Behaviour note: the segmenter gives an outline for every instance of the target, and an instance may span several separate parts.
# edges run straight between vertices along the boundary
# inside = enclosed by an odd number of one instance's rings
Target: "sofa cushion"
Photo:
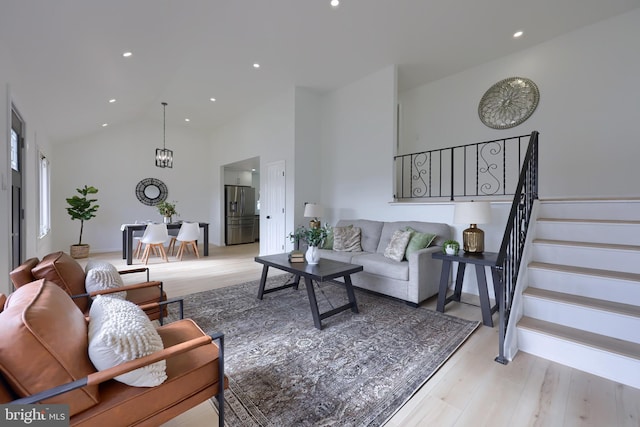
[[[35,278],[48,280],[56,284],[66,291],[70,295],[76,295],[85,293],[85,274],[83,269],[78,262],[69,255],[61,251],[46,255],[32,271]],[[88,298],[77,298],[73,300],[83,313],[86,311],[89,303]]]
[[[411,227],[407,227],[406,230],[413,232],[413,233],[405,251],[405,259],[409,258],[410,254],[416,251],[427,247],[434,241],[437,236],[432,233],[422,233],[415,230]]]
[[[361,251],[361,229],[358,227],[333,227],[333,234],[334,238],[333,249],[335,251],[343,251],[348,252]]]
[[[409,280],[409,262],[405,261],[397,262],[379,253],[375,253],[371,254],[364,254],[353,257],[351,261],[354,264],[363,265],[364,272],[398,280]]]
[[[131,302],[99,294],[91,305],[89,327],[89,344],[88,351],[90,359],[98,370],[104,370],[128,361],[142,357],[163,349],[163,343],[158,333],[147,316],[141,308]],[[151,387],[159,385],[166,380],[166,361],[162,360],[116,377],[116,380],[131,386],[144,387]]]
[[[382,254],[389,243],[394,232],[400,229],[404,230],[407,226],[413,228],[415,231],[423,233],[431,233],[437,236],[431,244],[441,246],[444,241],[450,238],[451,233],[450,228],[447,224],[441,223],[424,222],[416,221],[397,221],[395,222],[385,222],[381,232],[379,244],[376,250],[372,251]]]
[[[23,285],[31,282],[36,280],[32,273],[32,269],[39,263],[39,259],[35,257],[27,260],[17,267],[10,272],[10,278],[15,288],[17,288]]]
[[[87,292],[91,292],[104,290],[122,288],[124,284],[119,272],[117,270],[111,263],[105,261],[91,260],[87,263],[85,270],[86,274],[85,281],[85,288]],[[107,294],[111,297],[114,297],[122,299],[126,299],[126,292],[118,292],[116,293]]]
[[[45,280],[38,280],[18,288],[8,299],[0,316],[0,369],[6,382],[17,395],[24,397],[63,384],[83,378],[96,371],[87,354],[88,341],[85,316],[80,312],[66,293],[55,284]],[[70,416],[93,406],[98,402],[98,386],[88,386],[44,401],[50,404],[70,404]]]
[[[357,220],[339,220],[336,226],[343,227],[351,225],[360,228],[361,232],[361,247],[364,252],[376,252],[379,243],[381,231],[384,223],[379,221],[359,219]]]
[[[359,254],[363,252],[343,252],[335,251],[327,249],[320,249],[320,258],[330,259],[332,260],[339,261],[347,263],[351,263],[351,260],[354,254]]]
[[[389,243],[384,252],[384,256],[397,262],[401,262],[404,258],[406,249],[410,239],[411,239],[413,232],[411,231],[396,230],[393,235]]]

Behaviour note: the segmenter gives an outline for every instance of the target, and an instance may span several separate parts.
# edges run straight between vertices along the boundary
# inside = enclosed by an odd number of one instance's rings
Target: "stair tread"
[[[640,251],[640,246],[636,245],[619,244],[603,243],[587,242],[571,241],[560,240],[546,239],[534,239],[533,243],[536,244],[561,245],[567,246],[586,247],[590,248],[607,249],[619,250],[636,251]]]
[[[581,275],[595,276],[607,278],[640,282],[640,274],[637,273],[623,272],[611,270],[598,269],[565,265],[555,264],[540,262],[531,262],[527,267],[532,268],[551,270],[568,273],[580,274]]]
[[[640,360],[640,344],[582,330],[534,318],[523,316],[518,323],[518,327],[554,336],[563,339],[602,350],[618,354],[635,359]]]
[[[623,315],[640,318],[640,307],[635,305],[619,303],[617,302],[593,298],[572,294],[565,293],[539,288],[528,287],[524,290],[523,294],[570,304],[579,305],[584,307],[606,311]]]
[[[623,225],[640,225],[640,220],[613,219],[584,219],[562,218],[538,218],[537,221],[542,222],[551,222],[574,223],[591,223],[600,224]]]

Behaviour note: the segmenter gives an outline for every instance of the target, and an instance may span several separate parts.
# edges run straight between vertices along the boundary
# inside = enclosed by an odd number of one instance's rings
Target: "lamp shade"
[[[304,217],[311,218],[323,217],[324,210],[322,206],[318,204],[312,203],[308,203],[305,205],[304,216]]]
[[[467,224],[480,224],[489,223],[491,220],[491,210],[489,202],[461,202],[455,204],[454,211],[454,223]]]

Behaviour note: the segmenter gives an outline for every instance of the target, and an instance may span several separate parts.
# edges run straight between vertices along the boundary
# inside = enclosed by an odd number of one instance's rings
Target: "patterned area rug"
[[[422,308],[412,308],[401,302],[356,290],[359,311],[356,315],[349,310],[323,320],[323,330],[317,330],[314,325],[303,280],[298,290],[290,288],[265,295],[262,301],[257,299],[258,281],[189,295],[185,299],[185,317],[191,317],[207,333],[222,331],[225,335],[225,368],[230,380],[230,388],[226,393],[226,424],[231,427],[270,426],[380,426],[402,406],[466,340],[479,324]],[[348,302],[344,287],[330,283],[315,284],[321,313]],[[267,289],[284,283],[289,275],[269,277]]]

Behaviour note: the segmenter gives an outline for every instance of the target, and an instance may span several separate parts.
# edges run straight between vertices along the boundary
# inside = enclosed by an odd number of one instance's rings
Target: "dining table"
[[[133,262],[133,237],[135,231],[144,231],[146,227],[146,224],[141,224],[122,224],[121,228],[122,234],[122,258],[126,260],[126,265],[131,265]],[[203,252],[203,256],[209,256],[209,223],[203,222],[199,222],[200,228],[203,228],[203,243],[204,247]],[[167,230],[173,230],[177,229],[179,230],[182,224],[181,222],[167,223]]]

